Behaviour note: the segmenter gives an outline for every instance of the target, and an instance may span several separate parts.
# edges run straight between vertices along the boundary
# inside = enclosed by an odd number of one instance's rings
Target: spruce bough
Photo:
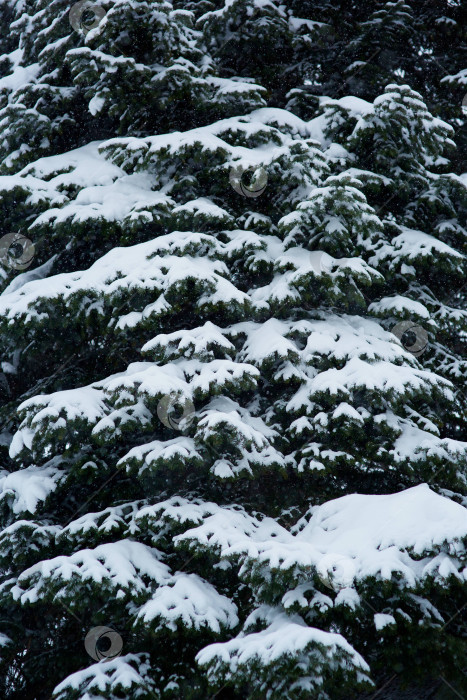
[[[20,273],[3,259],[0,302],[0,360],[6,388],[0,395],[0,695],[10,700],[107,698],[325,700],[366,696],[394,676],[416,688],[448,683],[465,693],[466,480],[465,351],[466,314],[464,301],[467,180],[455,172],[456,133],[396,71],[386,84],[379,73],[362,71],[358,96],[311,96],[299,87],[313,63],[310,39],[323,30],[326,3],[318,3],[315,23],[295,6],[250,1],[185,3],[120,1],[101,4],[107,14],[86,36],[69,27],[67,3],[38,1],[23,10],[4,3],[11,30],[1,29],[0,130],[2,236],[15,230],[35,242],[32,266]],[[358,52],[373,45],[375,26],[382,21],[390,38],[404,21],[409,36],[421,22],[417,3],[387,3],[359,27]],[[243,173],[242,188],[232,186],[232,173]]]

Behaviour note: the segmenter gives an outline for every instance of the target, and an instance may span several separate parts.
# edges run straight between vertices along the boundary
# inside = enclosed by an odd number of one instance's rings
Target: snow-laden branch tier
[[[409,683],[413,697],[428,697],[441,676],[464,693],[467,556],[466,275],[467,175],[461,172],[463,115],[453,107],[465,79],[461,50],[453,51],[463,17],[458,5],[414,2],[320,2],[265,0],[101,0],[94,27],[64,0],[0,2],[0,697],[10,700],[208,700],[347,700],[375,692],[394,675]],[[31,258],[18,262],[18,249],[26,239]]]

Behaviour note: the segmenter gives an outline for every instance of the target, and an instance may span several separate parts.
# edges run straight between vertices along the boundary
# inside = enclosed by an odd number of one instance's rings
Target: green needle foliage
[[[467,576],[466,254],[467,176],[462,170],[466,46],[461,27],[465,8],[456,2],[337,2],[105,0],[72,6],[61,0],[0,1],[0,695],[4,700],[208,700],[364,700],[391,680],[391,698],[432,697],[448,683],[459,695],[466,694],[465,596]]]

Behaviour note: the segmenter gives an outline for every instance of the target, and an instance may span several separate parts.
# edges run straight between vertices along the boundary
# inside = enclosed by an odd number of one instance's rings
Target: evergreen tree
[[[447,682],[466,693],[465,593],[467,574],[465,389],[465,313],[461,289],[465,282],[466,180],[451,171],[457,136],[410,85],[387,83],[379,71],[362,70],[356,96],[309,97],[300,87],[308,69],[326,74],[310,39],[326,42],[326,2],[282,5],[277,2],[104,2],[105,17],[82,34],[69,25],[69,5],[31,0],[26,7],[5,5],[4,14],[13,13],[11,38],[3,37],[1,207],[5,237],[1,252],[0,360],[5,379],[0,408],[0,694],[8,700],[107,698],[325,700],[363,697],[397,676],[420,695]],[[353,2],[340,17],[355,33],[345,39],[344,61],[357,60],[382,37],[405,60],[407,39],[417,34],[418,4],[382,3],[352,18]],[[85,29],[103,13],[80,17]]]
[[[467,148],[467,132],[466,119],[461,107],[467,87],[465,67],[467,59],[466,27],[467,23],[467,5],[461,1],[429,0],[373,0],[363,3],[352,0],[328,1],[292,0],[287,9],[295,20],[289,23],[300,29],[295,34],[295,59],[292,63],[295,76],[301,76],[302,85],[296,84],[289,94],[288,106],[301,116],[309,119],[316,111],[316,95],[340,97],[350,94],[373,101],[388,83],[407,84],[422,94],[431,112],[449,122],[458,131],[457,142],[460,150],[454,161],[455,171],[463,172]]]
[[[70,17],[70,4],[62,0],[32,2],[29,12],[17,5],[18,19],[10,25],[18,43],[21,63],[28,67],[31,82],[23,82],[17,87],[12,83],[0,116],[3,139],[0,154],[4,171],[15,169],[40,155],[59,152],[96,138],[104,138],[119,134],[148,134],[179,127],[183,128],[231,114],[241,105],[245,111],[264,104],[261,87],[219,78],[204,59],[198,34],[193,27],[193,12],[175,9],[165,0],[154,1],[121,2],[102,7],[104,16],[95,27],[96,21],[86,25],[83,17],[84,7]]]

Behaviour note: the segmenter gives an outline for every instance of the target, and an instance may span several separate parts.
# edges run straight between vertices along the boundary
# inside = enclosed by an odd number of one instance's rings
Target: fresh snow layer
[[[61,594],[66,596],[67,585],[73,586],[73,577],[101,585],[103,590],[110,586],[112,590],[123,591],[144,592],[148,590],[144,580],[148,578],[161,585],[170,580],[169,568],[159,560],[160,552],[141,543],[126,539],[119,541],[100,545],[93,549],[85,549],[68,556],[63,555],[39,562],[22,572],[12,590],[12,595],[15,600],[21,599],[22,604],[35,602],[46,594],[50,585],[58,582]]]
[[[278,613],[272,616],[272,622],[265,630],[255,633],[245,634],[224,643],[213,644],[203,649],[197,656],[197,661],[202,665],[207,665],[216,658],[230,665],[230,671],[233,673],[253,662],[257,662],[266,667],[282,657],[292,656],[299,657],[315,645],[321,645],[327,649],[327,653],[331,656],[335,654],[337,650],[346,652],[350,658],[352,664],[365,671],[369,671],[369,667],[362,657],[355,651],[342,635],[323,631],[306,625],[299,616],[290,616]]]
[[[39,504],[45,500],[57,487],[57,482],[65,473],[52,464],[39,467],[34,465],[10,473],[5,470],[0,471],[0,500],[8,500],[12,502],[12,509],[15,514],[26,512],[34,513]]]
[[[1,78],[0,79],[0,90],[5,89],[9,91],[15,91],[28,84],[34,82],[40,70],[40,63],[34,63],[24,67],[24,66],[19,65],[23,58],[23,50],[19,48],[8,54],[9,59],[13,64],[13,72]]]
[[[226,597],[218,593],[213,586],[194,574],[176,573],[168,584],[157,588],[151,599],[142,606],[137,616],[145,625],[156,619],[161,619],[161,627],[167,627],[173,631],[177,630],[177,624],[189,629],[207,627],[217,633],[221,633],[221,626],[226,628],[235,627],[238,623],[237,609],[235,604]]]
[[[239,290],[227,279],[228,271],[225,263],[200,257],[180,256],[180,248],[202,243],[206,235],[186,232],[175,232],[148,242],[125,248],[115,247],[96,262],[87,271],[58,274],[47,279],[46,295],[50,298],[61,299],[65,302],[77,295],[81,297],[88,293],[97,303],[97,309],[102,304],[105,296],[141,289],[153,290],[156,296],[162,293],[160,298],[137,315],[139,321],[161,306],[164,292],[190,277],[209,289],[214,289],[211,295],[205,294],[205,301],[244,304],[249,297]],[[40,317],[34,306],[45,295],[42,280],[25,283],[20,289],[0,297],[0,314],[12,320],[21,315],[25,314],[25,321]]]
[[[70,692],[74,694],[78,691],[81,700],[95,700],[104,693],[108,693],[110,697],[121,697],[122,692],[139,694],[142,688],[148,689],[153,686],[149,678],[151,668],[144,654],[127,654],[116,658],[108,658],[101,662],[90,665],[83,669],[71,674],[53,690],[53,700],[64,700],[70,696]]]
[[[222,330],[212,324],[184,333],[178,332],[157,336],[144,345],[146,354],[161,353],[165,362],[134,362],[124,371],[87,386],[29,398],[18,407],[22,421],[10,444],[10,456],[14,457],[31,450],[37,459],[43,459],[42,442],[44,433],[61,435],[66,420],[87,433],[90,439],[118,439],[126,426],[150,427],[153,421],[155,402],[168,395],[178,395],[181,401],[190,406],[190,419],[197,418],[195,441],[180,443],[175,440],[157,440],[136,446],[120,461],[120,465],[132,462],[162,464],[162,460],[177,455],[182,461],[199,462],[197,450],[217,432],[220,436],[227,425],[243,447],[236,466],[221,459],[211,470],[218,478],[229,478],[243,471],[252,473],[252,463],[283,467],[287,458],[274,447],[276,432],[227,397],[214,398],[213,394],[233,390],[239,381],[252,388],[257,386],[263,366],[281,359],[285,363],[283,371],[299,379],[299,386],[286,405],[291,417],[290,434],[324,429],[332,421],[343,420],[363,425],[370,413],[362,407],[352,405],[352,397],[355,391],[375,392],[405,398],[420,395],[450,398],[452,393],[449,383],[431,372],[417,367],[412,357],[394,335],[382,329],[375,321],[349,316],[328,315],[326,319],[306,320],[295,322],[271,319],[263,323],[243,322]],[[395,433],[387,448],[399,463],[415,465],[427,458],[454,462],[465,453],[465,443],[441,437],[433,422],[403,418],[388,409],[372,417],[375,425],[388,425]],[[330,413],[316,412],[315,401],[324,395],[335,396],[340,399]],[[321,459],[332,457],[316,443],[308,443],[316,458],[308,468],[324,469]],[[230,359],[233,345],[220,331],[232,338],[240,335],[245,341],[235,361]],[[316,366],[323,358],[336,360],[341,367],[317,371]],[[228,359],[213,359],[211,348],[223,349]],[[297,333],[307,338],[304,347],[296,343]],[[122,404],[120,400],[123,391],[127,400]],[[194,356],[195,349],[206,357]],[[207,398],[211,402],[200,407]]]
[[[462,562],[465,558],[465,539],[467,535],[467,510],[462,506],[434,493],[425,483],[391,495],[348,495],[311,509],[309,515],[302,518],[291,533],[271,518],[265,518],[260,521],[240,511],[220,509],[206,518],[203,524],[178,536],[176,541],[216,550],[224,558],[239,558],[252,564],[286,571],[292,569],[297,572],[316,569],[321,577],[337,576],[344,580],[335,582],[348,585],[371,576],[389,580],[395,574],[400,574],[405,586],[414,587],[429,575],[441,581],[453,576],[461,581],[467,581],[467,568]]]
[[[199,664],[206,667],[208,675],[213,682],[233,681],[234,685],[239,676],[239,686],[245,676],[257,680],[259,672],[264,686],[274,684],[276,690],[287,683],[287,691],[297,688],[308,691],[311,698],[322,688],[324,668],[331,673],[339,673],[339,677],[344,683],[349,675],[361,681],[369,681],[367,674],[369,668],[366,662],[341,634],[324,631],[307,625],[299,615],[289,616],[279,609],[263,606],[251,614],[244,627],[254,627],[255,623],[266,623],[265,629],[250,632],[244,631],[230,641],[210,645],[199,652],[196,658]],[[287,670],[294,666],[294,681],[291,686],[287,676]]]

